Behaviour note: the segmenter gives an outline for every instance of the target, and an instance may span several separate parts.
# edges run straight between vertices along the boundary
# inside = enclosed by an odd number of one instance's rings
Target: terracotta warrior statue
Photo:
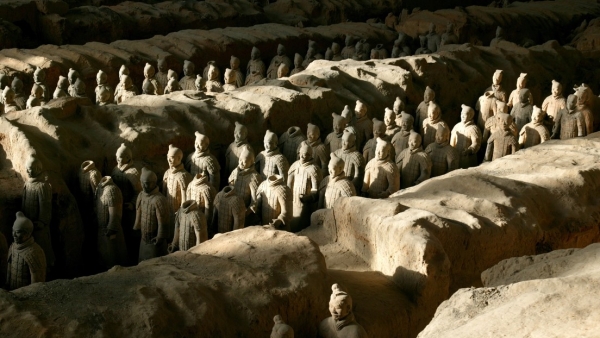
[[[369,139],[363,148],[363,156],[365,160],[365,163],[367,163],[375,157],[376,148],[377,142],[377,137],[385,140],[389,138],[385,135],[386,127],[383,121],[376,119],[378,118],[373,118],[372,123],[373,121],[373,138]]]
[[[307,141],[308,145],[312,148],[312,152],[315,163],[320,169],[322,173],[322,177],[327,176],[328,172],[327,168],[329,161],[329,152],[327,148],[320,138],[320,131],[319,127],[313,124],[308,123],[307,128]]]
[[[164,87],[162,87],[158,81],[155,76],[155,71],[154,67],[150,64],[146,63],[144,70],[144,79],[142,87],[143,91],[143,94],[150,95],[162,95],[164,92]]]
[[[534,105],[533,107],[531,122],[527,124],[520,130],[519,137],[519,144],[521,148],[526,148],[531,147],[544,142],[550,139],[550,134],[548,130],[543,123],[544,121],[544,113],[541,109]]]
[[[202,92],[205,88],[205,82],[201,75],[199,74],[197,74],[196,79],[194,83],[195,87],[195,90],[198,92]]]
[[[69,89],[72,89],[75,95],[71,95],[71,96],[76,97],[83,98],[87,97],[86,92],[86,86],[82,79],[78,78],[72,87],[69,87]]]
[[[220,185],[220,172],[221,168],[218,161],[210,152],[209,147],[210,141],[208,136],[195,131],[195,152],[189,155],[186,161],[186,166],[192,175],[194,176],[201,171],[206,171],[209,177],[209,181],[214,188],[219,189]]]
[[[230,186],[234,187],[234,191],[243,201],[246,208],[248,208],[254,203],[258,187],[263,180],[259,173],[255,170],[255,161],[254,154],[246,149],[244,149],[240,155],[238,165],[232,172],[228,179],[228,182]],[[246,222],[247,225],[251,223]],[[247,221],[250,221],[247,217]]]
[[[230,67],[233,73],[235,73],[236,84],[237,88],[242,88],[240,87],[244,86],[245,81],[244,79],[244,75],[239,68],[240,66],[240,61],[237,57],[233,56],[231,56],[230,63]]]
[[[4,112],[7,114],[11,112],[19,111],[21,109],[16,105],[15,98],[15,94],[13,90],[8,86],[6,86],[2,92],[2,100],[4,104]]]
[[[251,53],[251,59],[248,63],[247,67],[247,71],[245,85],[256,83],[265,77],[265,73],[266,69],[264,62],[259,58],[261,57],[259,49],[253,46]]]
[[[338,157],[333,153],[331,153],[331,158],[328,167],[329,176],[325,177],[321,182],[319,189],[319,201],[318,208],[326,208],[331,209],[338,198],[356,196],[356,188],[350,179],[345,175],[344,170],[345,165],[344,160]]]
[[[291,190],[293,197],[293,212],[290,227],[292,232],[296,232],[301,230],[310,224],[310,219],[312,212],[316,210],[318,199],[318,188],[322,178],[321,170],[314,162],[312,149],[308,143],[305,141],[298,146],[298,155],[299,159],[293,163],[289,170],[287,185]]]
[[[501,26],[497,26],[495,38],[491,40],[490,45],[490,47],[497,47],[497,46],[500,42],[505,40],[504,36],[504,32]]]
[[[459,154],[457,150],[449,144],[450,136],[450,130],[446,125],[438,124],[436,127],[435,142],[428,145],[424,152],[429,155],[432,165],[430,177],[435,177],[440,176],[459,168]]]
[[[590,104],[591,99],[595,97],[590,87],[585,84],[581,84],[578,88],[576,85],[573,89],[578,97],[577,102],[577,109],[583,117],[585,124],[585,134],[588,135],[594,132],[596,128],[600,126],[600,121],[594,121],[594,114],[591,109]]]
[[[121,85],[122,81],[122,77],[125,75],[130,75],[130,72],[128,68],[124,65],[122,65],[119,70],[119,84],[116,86],[115,91],[113,97],[117,97],[122,88]],[[131,85],[133,86],[133,90],[136,94],[138,93],[138,89],[135,85]]]
[[[397,117],[393,110],[389,109],[390,108],[385,108],[384,118],[384,122],[386,126],[386,130],[385,134],[387,139],[390,140],[394,137],[396,133],[400,132],[400,126],[399,128],[396,122],[397,121]]]
[[[396,98],[393,105],[393,111],[396,115],[396,122],[399,126],[403,117],[408,116],[412,116],[404,111],[405,107],[405,106],[404,102],[399,98],[401,97],[396,97]],[[414,122],[414,116],[413,118],[413,124]],[[412,124],[411,127],[412,129]]]
[[[57,86],[53,94],[53,99],[55,99],[63,97],[69,97],[68,90],[69,86],[67,78],[61,75],[58,81]]]
[[[140,179],[143,190],[139,195],[136,204],[136,218],[133,230],[141,230],[141,237],[138,262],[157,257],[163,256],[167,254],[167,247],[166,242],[168,237],[168,233],[170,213],[167,198],[160,193],[158,189],[156,174],[149,169],[143,168]]]
[[[184,166],[182,162],[183,156],[183,152],[178,148],[170,144],[167,158],[169,165],[169,169],[163,174],[162,191],[166,198],[167,202],[167,210],[169,217],[170,217],[166,234],[169,240],[173,238],[174,228],[172,228],[175,214],[179,209],[181,205],[186,199],[186,190],[188,185],[192,180],[192,175],[184,169]],[[196,174],[197,170],[194,170],[194,174]]]
[[[216,73],[217,71],[216,78],[218,79],[220,75],[220,71],[215,60],[209,60],[203,70],[202,75],[203,87],[205,90],[205,84],[209,76],[208,74],[211,67],[211,66],[215,67]]]
[[[400,173],[397,166],[391,156],[392,150],[392,144],[380,138],[376,140],[377,144],[375,157],[367,163],[362,188],[362,194],[367,197],[374,198],[386,198],[400,189]]]
[[[175,217],[175,232],[173,240],[168,247],[168,252],[170,253],[178,251],[186,251],[195,246],[203,242],[208,240],[207,223],[205,215],[200,210],[195,200],[189,200],[184,202]]]
[[[256,164],[257,170],[264,180],[268,177],[274,175],[279,175],[284,178],[284,182],[287,181],[287,175],[289,168],[289,162],[281,153],[278,147],[278,136],[267,129],[264,139],[264,146],[265,150],[258,154],[256,158]]]
[[[292,327],[286,324],[283,320],[280,315],[276,315],[273,319],[274,323],[270,337],[271,338],[294,338],[294,331]]]
[[[296,53],[294,57],[294,69],[291,71],[290,76],[298,73],[305,70],[305,67],[303,66],[304,60],[302,56],[300,54]]]
[[[484,162],[492,161],[498,159],[507,155],[514,154],[519,148],[517,140],[515,136],[511,131],[510,126],[513,122],[512,116],[505,114],[500,114],[498,118],[499,127],[494,130],[489,138],[485,155]]]
[[[512,109],[511,114],[517,126],[517,131],[520,132],[523,126],[531,122],[532,112],[533,106],[530,100],[531,95],[529,89],[525,88],[520,90],[518,103],[515,104]]]
[[[103,106],[114,103],[114,99],[111,98],[112,94],[107,88],[104,87],[99,90],[97,98],[98,100],[97,105],[99,106]]]
[[[324,57],[318,50],[317,42],[313,40],[308,40],[308,49],[312,48],[313,49],[315,50],[315,54],[314,56],[316,60],[320,60],[324,58]]]
[[[418,106],[415,113],[415,124],[414,126],[416,131],[420,133],[423,127],[423,123],[428,117],[428,109],[431,102],[435,103],[435,92],[428,86],[427,86],[424,93],[424,99]]]
[[[224,75],[224,80],[223,91],[226,91],[225,92],[234,90],[237,88],[236,81],[236,73],[231,70],[230,68],[226,68]]]
[[[346,292],[342,290],[337,284],[332,284],[332,294],[329,303],[329,310],[331,314],[331,317],[325,319],[319,324],[318,333],[318,337],[323,338],[367,338],[368,336],[364,329],[356,320],[353,313],[353,308],[352,297]]]
[[[558,114],[560,110],[566,108],[566,100],[562,94],[563,88],[560,82],[552,80],[551,94],[543,101],[541,109],[551,121],[552,125]]]
[[[42,87],[37,84],[34,83],[31,90],[31,94],[28,99],[26,103],[26,109],[31,109],[31,108],[43,105],[46,103],[43,99],[44,92]]]
[[[578,97],[573,94],[568,96],[567,101],[566,108],[559,111],[558,115],[556,116],[551,138],[555,139],[559,138],[564,140],[567,139],[586,136],[586,131],[585,122],[583,117],[577,108]]]
[[[167,63],[165,58],[159,58],[157,61],[157,67],[158,71],[154,76],[158,83],[160,88],[162,89],[166,88],[166,87],[168,83],[168,68]]]
[[[78,71],[77,71],[70,67],[67,77],[69,84],[68,92],[70,96],[75,97],[79,96],[78,93],[77,89],[75,86],[76,81],[80,78]]]
[[[205,216],[208,223],[212,222],[214,204],[213,204],[217,193],[216,189],[209,183],[207,171],[200,171],[187,186],[185,200],[194,200],[196,203],[199,209]]]
[[[513,90],[509,96],[507,104],[510,108],[518,106],[519,102],[521,102],[520,99],[520,92],[524,89],[526,89],[527,83],[527,74],[525,73],[520,73],[520,76],[518,77],[515,90]],[[530,90],[529,93],[528,99],[529,103],[533,104],[533,95],[532,97]]]
[[[82,163],[80,167],[79,176],[78,174],[79,182],[79,187],[81,194],[81,200],[78,200],[78,204],[84,207],[85,212],[90,214],[93,212],[93,208],[95,204],[95,196],[98,185],[103,177],[100,172],[96,167],[94,161],[88,160]]]
[[[226,186],[223,190],[216,195],[215,199],[212,223],[212,229],[216,229],[218,233],[224,233],[235,230],[244,228],[245,223],[246,209],[243,201],[235,192],[233,186]]]
[[[99,70],[96,77],[97,85],[95,89],[96,99],[96,103],[98,103],[103,102],[100,97],[100,91],[103,89],[108,90],[109,94],[109,96],[108,100],[104,100],[104,102],[109,101],[113,101],[112,96],[112,89],[108,84],[108,78],[106,73],[101,70]]]
[[[121,83],[118,86],[122,87],[121,88],[118,93],[115,97],[115,104],[119,104],[130,98],[131,98],[137,95],[134,88],[132,80],[129,75],[123,75],[121,79]]]
[[[287,186],[283,176],[279,175],[271,175],[264,180],[259,186],[257,190],[255,203],[251,207],[252,212],[261,216],[261,225],[270,225],[276,229],[290,231],[291,229],[292,207],[293,196],[291,189]]]
[[[492,91],[495,99],[503,102],[507,102],[507,96],[506,92],[503,88],[501,82],[502,84],[503,74],[503,70],[496,70],[494,74],[493,75],[493,82],[492,86],[487,89],[486,92]]]
[[[52,267],[55,261],[55,257],[52,246],[50,229],[50,225],[52,214],[52,187],[46,180],[41,161],[33,155],[26,161],[26,167],[29,178],[24,185],[21,209],[26,217],[30,219],[34,226],[32,234],[36,241],[43,250],[45,255],[45,259],[48,267]]]
[[[6,287],[10,291],[32,284],[46,281],[46,270],[47,264],[44,252],[40,246],[36,243],[32,234],[34,230],[34,224],[21,212],[17,212],[15,221],[12,228],[13,242],[10,247],[8,255],[7,283]]]
[[[206,85],[205,83],[207,93],[219,93],[224,91],[223,87],[218,78],[219,71],[218,70],[215,66],[211,65],[208,71]]]
[[[470,167],[477,166],[477,155],[482,143],[482,136],[481,132],[473,120],[475,112],[471,107],[465,105],[461,105],[461,121],[455,125],[451,132],[450,145],[456,148],[459,155],[459,167],[465,169]]]
[[[353,60],[361,61],[365,61],[368,59],[368,55],[365,51],[365,40],[360,40],[356,42],[354,55],[352,57]]]
[[[347,122],[347,127],[351,126],[354,127],[356,122],[356,118],[354,114],[354,111],[350,109],[348,105],[345,105],[343,111],[341,112],[341,116],[344,117]]]
[[[238,161],[239,157],[244,150],[246,150],[254,155],[254,150],[248,142],[247,137],[248,134],[247,127],[240,123],[236,121],[234,131],[234,140],[228,147],[225,154],[226,158],[226,167],[227,173],[230,173],[238,167]]]
[[[362,188],[365,166],[365,161],[361,153],[357,151],[355,144],[356,144],[356,133],[351,127],[345,129],[342,138],[342,147],[334,152],[335,155],[343,160],[345,164],[344,171],[347,176],[353,181],[356,191],[358,191]]]
[[[142,190],[140,179],[140,172],[134,166],[133,158],[131,149],[122,143],[116,152],[116,160],[117,164],[113,169],[111,173],[111,177],[113,181],[122,193],[123,200],[122,213],[123,211],[122,222],[122,227],[130,258],[130,264],[137,261],[136,255],[138,251],[139,240],[132,230],[135,222],[136,212],[135,208],[138,195]]]
[[[427,48],[427,35],[419,35],[419,37],[420,47],[415,51],[415,55],[418,55],[429,54],[433,52]]]
[[[279,139],[279,148],[281,152],[285,157],[289,163],[294,163],[298,158],[298,150],[299,146],[302,142],[306,140],[306,136],[302,132],[300,128],[301,127],[293,126],[283,133]]]
[[[407,36],[404,32],[400,32],[397,39],[394,44],[394,48],[398,48],[397,49],[396,53],[392,52],[392,57],[401,57],[408,56],[412,55],[412,51],[410,47],[407,44],[406,38]]]
[[[286,55],[286,50],[283,45],[279,44],[277,48],[277,55],[272,59],[269,67],[267,71],[267,78],[274,79],[278,78],[277,73],[278,68],[282,64],[286,64],[290,69],[292,65],[291,59]]]
[[[289,73],[290,69],[288,65],[284,63],[281,63],[277,70],[277,78],[279,79],[284,78],[289,76]]]
[[[304,60],[302,64],[303,68],[307,68],[309,64],[316,60],[315,53],[316,55],[316,50],[312,48],[309,48],[304,58]]]
[[[195,75],[195,64],[188,60],[184,60],[183,69],[184,76],[179,80],[179,83],[183,91],[184,90],[196,90],[195,85],[196,76]]]
[[[354,37],[350,35],[346,35],[345,42],[345,47],[341,50],[341,55],[343,59],[351,59],[355,54],[355,39]]]
[[[384,48],[383,44],[378,44],[374,47],[376,48],[371,49],[370,58],[371,59],[384,59],[388,58],[388,53],[386,49]]]
[[[105,269],[109,269],[116,265],[125,265],[128,257],[122,225],[123,197],[120,190],[113,181],[110,176],[105,176],[101,180],[96,191],[95,200],[95,211],[98,229],[97,238],[97,247],[100,266]]]
[[[433,53],[437,52],[440,46],[441,42],[441,37],[440,35],[436,33],[436,27],[434,23],[430,23],[429,29],[427,33],[427,48]]]
[[[34,83],[35,84],[42,88],[43,93],[41,97],[41,101],[47,102],[50,98],[50,94],[48,89],[45,83],[46,78],[46,74],[44,70],[38,67],[37,66],[35,71],[33,75]]]
[[[26,106],[27,97],[23,91],[23,83],[16,75],[11,83],[11,87],[15,94],[15,104],[20,108],[17,110],[24,110]]]
[[[400,120],[400,131],[394,135],[391,141],[393,148],[393,154],[400,154],[404,149],[408,148],[408,142],[411,132],[413,129],[414,118],[408,114],[403,114]]]
[[[436,132],[438,126],[442,126],[444,128],[449,129],[448,125],[440,118],[442,114],[439,105],[434,103],[430,103],[428,110],[428,118],[423,122],[422,131],[423,142],[423,146],[426,147],[430,144],[435,142]]]
[[[333,53],[330,47],[326,47],[328,48],[326,49],[324,59],[330,61],[331,61],[333,57]]]
[[[446,31],[442,34],[441,39],[441,45],[456,44],[460,43],[459,42],[459,38],[455,35],[454,30],[454,24],[451,22],[449,22],[446,27]]]
[[[168,77],[167,84],[164,91],[164,94],[169,94],[181,90],[181,87],[178,81],[177,77],[177,73],[172,70],[169,69],[168,73]]]
[[[338,43],[334,42],[333,41],[331,48],[332,56],[331,60],[334,61],[341,61],[343,58],[341,54],[341,47]]]
[[[408,147],[399,154],[397,154],[396,163],[400,171],[401,183],[401,189],[405,189],[417,185],[430,178],[432,165],[431,160],[427,154],[423,150],[421,146],[421,136],[417,133],[411,132],[408,143]]]
[[[356,121],[354,127],[357,133],[357,141],[356,143],[357,149],[363,149],[367,141],[372,138],[373,125],[372,121],[368,118],[367,113],[367,107],[359,100],[356,101],[355,112]]]
[[[329,147],[329,151],[332,153],[341,148],[341,139],[343,135],[344,130],[348,124],[347,120],[343,116],[333,113],[332,112],[333,122],[333,131],[326,137],[325,141],[325,145]]]

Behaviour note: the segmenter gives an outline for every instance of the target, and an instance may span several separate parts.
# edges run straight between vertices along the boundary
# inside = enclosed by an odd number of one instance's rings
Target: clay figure
[[[194,176],[201,171],[206,171],[209,177],[209,181],[214,188],[219,189],[220,185],[220,170],[221,168],[218,161],[209,151],[210,140],[207,136],[195,131],[195,152],[189,155],[186,161],[186,166],[192,175]]]
[[[115,98],[115,102],[116,104],[120,104],[126,100],[133,97],[137,95],[134,88],[132,80],[129,75],[123,75],[121,79],[121,83],[118,85],[122,87],[121,88]]]
[[[505,40],[504,35],[504,31],[502,27],[498,26],[496,30],[496,34],[494,39],[492,39],[490,43],[490,47],[497,47],[500,42]]]
[[[398,22],[398,17],[396,17],[391,11],[386,17],[384,21],[385,25],[389,28],[395,30],[395,27]]]
[[[156,78],[155,69],[150,63],[146,63],[144,70],[144,79],[142,87],[143,89],[143,94],[150,95],[162,95],[164,92],[164,87],[162,87]],[[117,95],[115,93],[115,98]],[[121,86],[123,85],[118,85]]]
[[[212,224],[212,228],[217,230],[217,233],[224,233],[235,230],[244,228],[245,223],[246,209],[243,201],[235,192],[233,186],[227,186],[215,196],[214,208]]]
[[[286,50],[283,45],[279,44],[277,48],[277,55],[272,59],[267,72],[267,78],[273,79],[280,78],[277,74],[279,68],[281,64],[287,65],[288,69],[291,68],[292,64],[291,60],[286,54]]]
[[[427,48],[427,35],[419,35],[420,48],[419,48],[415,51],[415,55],[418,55],[429,54],[433,52]]]
[[[58,81],[57,86],[53,94],[53,99],[55,99],[63,97],[69,97],[68,90],[69,85],[68,82],[67,78],[61,75]]]
[[[101,70],[99,70],[96,77],[97,85],[96,89],[95,87],[96,101],[97,105],[101,102],[113,101],[112,96],[112,89],[108,84],[107,79],[107,74]],[[109,94],[109,98],[104,100],[101,100],[100,95],[100,91],[103,89],[107,90]]]
[[[222,84],[219,82],[218,77],[218,71],[216,67],[212,65],[211,65],[208,71],[206,85],[205,83],[206,91],[209,93],[219,93],[224,91],[223,88]]]
[[[353,313],[353,306],[352,297],[346,292],[341,290],[336,283],[332,285],[332,294],[329,303],[329,310],[332,316],[325,319],[319,324],[318,333],[318,337],[323,338],[367,338],[368,336],[364,329],[356,320]]]
[[[308,145],[312,148],[312,152],[315,163],[320,169],[322,172],[322,177],[327,176],[328,172],[329,152],[327,148],[320,138],[320,131],[319,127],[313,124],[309,123],[307,126],[307,141]]]
[[[296,53],[294,57],[294,68],[291,72],[289,76],[294,75],[306,69],[303,67],[304,60],[302,56],[300,54]]]
[[[454,33],[454,25],[451,21],[447,24],[446,31],[442,34],[441,39],[441,45],[456,44],[460,43],[458,38]]]
[[[193,200],[189,200],[184,202],[175,217],[175,232],[173,240],[168,247],[168,251],[171,253],[177,251],[186,251],[195,246],[203,242],[208,240],[207,223],[205,215],[199,209],[197,203]]]
[[[408,148],[408,142],[412,129],[413,131],[413,126],[414,120],[412,116],[408,114],[403,114],[400,121],[400,131],[394,135],[391,141],[393,148],[393,154],[400,154],[404,149]]]
[[[70,68],[68,72],[67,79],[68,79],[69,85],[68,92],[70,96],[75,97],[79,96],[78,91],[75,85],[77,80],[81,77],[80,76],[78,72],[72,68]]]
[[[231,70],[235,73],[236,84],[237,88],[241,88],[244,84],[245,83],[244,79],[244,75],[239,68],[240,66],[240,61],[237,57],[233,56],[231,56],[230,62],[230,66]]]
[[[46,103],[43,99],[44,91],[43,93],[43,88],[37,84],[34,83],[31,90],[31,94],[28,99],[26,103],[26,109],[30,109],[34,107],[43,105]]]
[[[488,91],[492,91],[495,98],[503,102],[507,102],[507,96],[506,92],[503,88],[502,86],[503,72],[502,70],[496,70],[494,74],[493,75],[493,81],[492,86],[487,89],[486,92]]]
[[[555,120],[551,138],[555,139],[559,138],[563,140],[578,137],[586,136],[586,128],[584,119],[581,113],[578,109],[578,97],[573,94],[568,96],[566,107],[565,109],[560,110]]]
[[[286,324],[283,320],[280,315],[276,315],[273,319],[274,323],[270,337],[271,338],[294,338],[294,331],[292,327]]]
[[[311,146],[305,141],[298,146],[298,155],[299,159],[292,164],[289,170],[287,185],[291,190],[293,203],[292,216],[290,227],[292,232],[296,232],[301,230],[309,225],[312,212],[316,210],[319,195],[318,190],[322,177],[321,170],[315,163]]]
[[[308,40],[308,49],[312,49],[311,48],[315,50],[314,58],[317,60],[323,59],[323,55],[319,52],[318,51],[318,47],[316,41],[312,40]]]
[[[251,53],[251,60],[248,62],[246,75],[246,79],[245,83],[246,85],[255,83],[259,81],[265,77],[265,73],[266,69],[264,62],[259,58],[261,57],[259,49],[253,46]]]
[[[357,192],[362,188],[365,166],[365,161],[361,153],[356,150],[356,133],[351,127],[345,129],[342,138],[341,148],[332,153],[343,160],[345,164],[344,171],[347,176],[351,179]]]
[[[207,171],[201,171],[195,175],[193,179],[187,186],[185,200],[194,200],[196,203],[199,209],[205,216],[208,224],[212,221],[214,206],[214,202],[217,192],[217,190],[209,183]]]
[[[508,104],[509,108],[512,107],[518,106],[518,105],[520,101],[520,93],[522,89],[526,89],[527,81],[527,74],[525,73],[520,73],[520,76],[518,77],[515,90],[513,90],[509,96],[507,104]],[[529,91],[528,99],[529,103],[533,105],[533,97]]]
[[[369,139],[363,148],[363,156],[365,160],[365,163],[367,163],[375,157],[375,153],[377,144],[377,138],[386,139],[390,138],[385,135],[386,128],[385,123],[377,118],[373,118],[372,122],[373,124],[373,138]]]
[[[88,160],[82,163],[80,167],[79,176],[78,174],[79,182],[79,186],[81,194],[82,199],[77,202],[81,205],[82,204],[86,207],[86,211],[90,213],[92,212],[95,201],[95,196],[96,190],[102,178],[100,171],[96,167],[94,161]]]
[[[336,201],[341,197],[347,197],[356,196],[356,189],[353,183],[345,174],[344,169],[345,165],[344,160],[338,157],[333,153],[331,153],[331,158],[328,165],[329,176],[325,177],[321,182],[319,189],[319,202],[318,207],[331,209]]]
[[[432,164],[430,158],[423,150],[421,146],[421,136],[417,133],[411,132],[408,143],[408,147],[396,156],[396,163],[400,171],[401,183],[401,188],[404,189],[417,185],[430,178]]]
[[[397,116],[396,115],[393,110],[389,109],[390,108],[385,108],[384,118],[384,122],[386,126],[386,131],[385,133],[388,140],[392,139],[396,133],[400,132],[400,128],[396,123]]]
[[[84,98],[86,97],[86,86],[84,82],[79,78],[78,78],[72,87],[69,87],[70,91],[72,88],[73,93],[71,96],[75,97]]]
[[[560,82],[552,80],[551,93],[543,102],[541,108],[542,110],[550,120],[552,125],[558,114],[558,112],[566,107],[566,100],[562,94],[563,88]]]
[[[595,96],[592,92],[590,87],[585,84],[583,84],[578,87],[574,87],[575,95],[579,96],[578,97],[577,102],[577,109],[581,114],[584,120],[585,124],[585,135],[588,135],[594,132],[600,125],[600,121],[595,121],[593,113],[590,106],[590,102]]]
[[[23,83],[19,78],[15,76],[11,84],[11,89],[14,91],[15,95],[15,103],[19,109],[17,110],[24,110],[26,106],[27,97],[23,91]]]
[[[228,147],[225,154],[226,158],[226,167],[227,173],[231,173],[238,165],[238,159],[241,154],[244,150],[248,150],[249,152],[254,153],[254,152],[247,139],[247,133],[248,135],[247,127],[243,125],[236,121],[234,131],[234,140]]]
[[[438,124],[436,127],[435,142],[428,145],[424,152],[429,155],[432,165],[430,177],[435,177],[440,176],[459,168],[459,154],[457,150],[449,144],[450,136],[450,129],[444,124]]]
[[[371,59],[384,59],[388,57],[388,55],[387,51],[383,46],[383,44],[379,44],[373,49],[371,49],[370,58]]]
[[[195,83],[196,78],[195,73],[195,64],[188,60],[184,60],[183,69],[184,76],[179,80],[179,83],[183,91],[184,90],[196,90]]]
[[[228,92],[226,91],[231,91],[237,88],[236,81],[236,72],[233,72],[230,68],[226,68],[224,75],[224,80],[223,91]]]
[[[520,90],[519,95],[519,101],[512,109],[511,114],[517,126],[517,131],[520,132],[524,125],[528,124],[531,120],[532,112],[533,107],[530,100],[530,91],[526,88]]]
[[[264,180],[268,177],[274,175],[279,175],[283,177],[284,182],[287,181],[287,175],[289,168],[289,163],[285,156],[281,154],[280,150],[278,147],[278,136],[267,129],[264,139],[264,146],[265,150],[258,154],[256,158],[256,164],[257,170]]]
[[[346,35],[345,42],[345,47],[341,50],[341,55],[343,59],[351,59],[355,54],[355,39],[354,37],[350,35]]]
[[[392,144],[380,138],[377,138],[376,142],[377,144],[374,158],[367,163],[362,187],[362,195],[372,198],[386,198],[400,189],[400,173],[397,166],[391,156],[392,150]]]
[[[104,106],[110,104],[114,102],[111,98],[112,94],[106,87],[104,87],[99,90],[97,98],[97,105],[100,106]]]
[[[177,73],[172,70],[169,69],[168,74],[167,86],[165,87],[164,94],[169,94],[181,90],[181,87],[177,78]]]
[[[4,104],[4,111],[6,114],[20,110],[15,101],[15,94],[11,87],[7,86],[6,86],[2,92],[2,101]]]
[[[113,97],[117,97],[122,88],[121,84],[122,82],[122,77],[125,75],[130,75],[130,72],[128,68],[124,65],[122,65],[119,70],[119,84],[117,84]],[[133,90],[137,95],[138,91],[137,86],[133,85]]]
[[[423,122],[428,118],[428,109],[431,102],[435,102],[435,92],[431,87],[427,86],[424,92],[424,98],[422,102],[418,106],[415,113],[415,117],[414,126],[416,131],[420,133],[423,126]]]
[[[396,115],[396,125],[400,125],[402,119],[407,117],[408,116],[413,116],[404,111],[405,107],[405,106],[404,102],[399,98],[401,97],[396,97],[396,98],[393,105],[393,111]],[[413,127],[414,121],[414,117],[413,117],[411,126],[411,130]]]
[[[198,92],[202,92],[205,88],[205,82],[201,75],[199,74],[197,74],[196,79],[194,83],[195,87],[195,90]]]
[[[362,149],[366,143],[372,136],[373,125],[372,121],[368,118],[367,113],[367,109],[366,105],[357,99],[354,111],[355,112],[356,122],[354,123],[354,127],[357,133],[357,139],[356,143],[357,149]]]
[[[434,23],[430,23],[429,29],[427,33],[427,49],[431,51],[433,53],[437,52],[440,47],[441,41],[441,37],[440,35],[436,33],[436,27]]]
[[[325,52],[325,54],[324,59],[330,61],[332,60],[333,56],[333,52],[330,47],[328,47]]]
[[[260,183],[261,183],[263,179],[255,169],[255,160],[253,152],[244,149],[240,155],[238,165],[232,172],[228,179],[229,185],[235,187],[235,192],[244,202],[245,207],[249,208],[254,201],[256,196],[256,192]]]
[[[33,235],[37,243],[44,251],[46,262],[48,267],[54,266],[55,257],[52,245],[50,230],[50,223],[52,216],[52,188],[50,184],[43,173],[43,167],[41,162],[36,156],[32,155],[28,159],[26,163],[26,167],[29,178],[25,183],[23,190],[21,209],[26,217],[32,221],[34,226]]]
[[[21,212],[17,212],[15,221],[12,228],[12,234],[14,242],[11,244],[8,255],[8,264],[6,285],[9,290],[14,290],[32,284],[46,281],[46,268],[47,264],[44,252],[40,246],[36,243],[32,234],[34,230],[34,224]]]
[[[291,189],[287,186],[284,177],[280,175],[271,175],[266,178],[259,186],[257,190],[255,203],[251,206],[252,212],[261,216],[261,225],[270,225],[276,229],[289,231],[291,230],[292,206],[292,201],[293,197]]]
[[[281,78],[288,77],[289,73],[289,67],[287,64],[283,63],[278,67],[277,72],[277,78]]]
[[[347,126],[351,126],[354,127],[356,122],[356,117],[353,110],[350,109],[348,105],[345,105],[343,110],[340,115],[347,121]]]
[[[366,52],[365,54],[365,45],[364,47],[365,42],[364,40],[360,40],[356,42],[354,55],[352,57],[353,60],[362,61],[368,60],[368,56]]]
[[[296,126],[293,126],[283,133],[279,139],[279,148],[281,152],[285,157],[289,163],[294,163],[298,158],[298,149],[301,143],[306,140],[306,136],[302,132],[300,128]]]
[[[542,110],[536,106],[533,107],[531,122],[527,124],[520,130],[519,137],[519,144],[521,148],[526,148],[531,147],[544,142],[550,139],[550,134],[547,128],[543,125],[544,118],[544,114]]]
[[[312,48],[309,48],[307,51],[306,55],[302,64],[303,68],[307,68],[310,63],[316,60],[315,56],[316,52],[316,50]]]
[[[438,125],[442,125],[446,128],[448,128],[447,124],[441,119],[441,111],[440,106],[432,102],[429,104],[428,111],[428,117],[423,123],[422,129],[423,145],[425,147],[434,142],[435,142],[436,132]]]
[[[42,88],[43,93],[41,97],[41,101],[46,102],[50,99],[50,94],[48,89],[46,85],[45,86],[46,75],[45,70],[42,69],[38,67],[37,66],[35,71],[33,75],[34,83],[35,84]]]
[[[518,143],[515,135],[511,132],[510,127],[513,121],[512,116],[505,114],[498,115],[499,126],[491,135],[487,142],[488,142],[484,160],[486,162],[492,161],[508,155],[513,154],[518,150]]]
[[[102,268],[109,269],[116,265],[125,265],[128,257],[122,225],[123,197],[120,190],[114,183],[110,176],[105,176],[101,180],[96,191],[95,198],[95,211],[98,229],[97,238],[97,248],[99,255],[99,263]]]
[[[396,41],[398,41],[399,45],[398,44],[399,53],[398,57],[408,56],[412,55],[412,51],[410,47],[407,44],[406,38],[407,36],[404,32],[400,32]]]
[[[173,238],[174,229],[173,226],[174,216],[177,211],[185,200],[187,186],[192,180],[192,175],[184,169],[184,166],[182,162],[183,156],[183,152],[178,148],[170,144],[167,155],[167,159],[169,164],[169,169],[163,174],[162,191],[166,198],[167,202],[167,211],[170,218],[168,224],[166,233],[169,240]],[[194,174],[196,174],[198,170],[194,170]]]
[[[331,48],[332,55],[331,60],[334,61],[339,61],[343,60],[343,56],[341,54],[341,47],[338,43],[334,42],[333,41]]]
[[[167,247],[166,242],[168,235],[168,230],[170,219],[169,206],[166,197],[159,192],[157,182],[157,177],[155,173],[148,169],[142,168],[140,180],[143,190],[139,195],[136,204],[136,217],[133,230],[141,230],[141,237],[138,262],[157,257],[163,256],[167,254]]]
[[[459,155],[459,167],[464,169],[478,165],[477,164],[477,155],[482,143],[482,136],[481,132],[473,120],[475,112],[471,107],[465,105],[461,105],[461,121],[455,125],[451,132],[450,145],[456,148]]]
[[[158,83],[160,88],[162,89],[166,88],[166,87],[168,83],[168,68],[167,64],[166,59],[160,57],[157,61],[157,71],[154,76]]]

